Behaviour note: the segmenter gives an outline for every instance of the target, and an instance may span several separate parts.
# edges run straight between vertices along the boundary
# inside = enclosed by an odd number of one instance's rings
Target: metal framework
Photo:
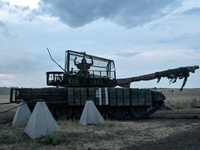
[[[47,85],[59,86],[68,87],[112,87],[116,86],[116,74],[115,65],[113,60],[107,59],[100,57],[95,56],[86,54],[85,52],[78,52],[70,50],[65,51],[65,67],[64,72],[57,72],[59,71],[53,72],[47,72]]]

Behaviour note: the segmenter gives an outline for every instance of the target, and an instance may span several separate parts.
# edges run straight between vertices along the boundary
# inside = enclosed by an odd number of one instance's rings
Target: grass
[[[71,139],[67,136],[68,135],[62,132],[57,132],[59,133],[54,133],[48,134],[42,139],[44,139],[44,143],[50,145],[57,145],[61,143],[69,143]]]
[[[82,126],[84,125],[80,125],[78,121],[64,120],[57,122],[61,130],[60,132],[46,135],[46,136],[38,139],[32,140],[29,136],[24,133],[24,127],[13,127],[11,122],[7,122],[0,124],[0,149],[28,149],[34,150],[39,149],[43,150],[48,149],[48,150],[55,149],[85,149],[87,150],[95,148],[104,149],[119,149],[123,147],[128,145],[137,144],[142,141],[142,142],[160,139],[176,132],[181,132],[192,128],[200,125],[199,121],[197,119],[197,123],[193,124],[189,121],[189,123],[184,123],[179,120],[179,123],[173,126],[171,121],[161,120],[157,121],[145,120],[141,120],[125,122],[115,121],[106,120],[105,124]],[[176,108],[195,108],[200,107],[200,96],[199,91],[191,94],[190,91],[186,90],[181,93],[177,90],[170,91],[162,89],[165,96],[166,94],[166,98],[165,104],[171,108],[175,109]]]
[[[21,127],[19,128],[20,127],[13,128],[12,124],[11,123],[10,121],[9,123],[3,124],[0,125],[1,130],[0,135],[0,144],[6,143],[9,144],[13,144],[17,145],[20,142],[24,142],[22,141],[29,142],[30,140],[30,138],[24,133],[22,128]],[[9,129],[8,131],[6,130]]]
[[[49,149],[47,150],[56,149],[58,150],[63,149],[92,149],[96,148],[103,149],[118,149],[128,145],[136,144],[141,141],[150,141],[154,136],[154,139],[159,139],[167,136],[175,132],[185,131],[189,129],[200,125],[198,120],[196,124],[179,122],[176,126],[172,126],[171,121],[167,121],[159,120],[161,121],[141,120],[124,122],[116,121],[112,121],[106,120],[105,124],[95,125],[90,125],[86,126],[80,125],[78,121],[66,121],[59,121],[57,122],[61,130],[59,133],[48,134],[44,137],[33,140],[27,135],[24,132],[24,127],[13,127],[11,123],[3,124],[0,125],[0,148],[5,149],[28,149],[35,150],[39,149],[44,150]],[[160,131],[163,133],[159,135]]]
[[[193,108],[200,108],[200,90],[198,89],[183,89],[183,91],[181,91],[178,89],[157,89],[157,91],[162,91],[162,93],[166,96],[165,105],[170,108],[172,109],[176,109]]]
[[[182,101],[178,100],[170,100],[172,101],[168,100],[164,103],[166,104],[165,105],[173,109],[177,109],[192,108],[200,108],[200,99],[194,98],[190,100],[180,100]]]
[[[106,124],[92,125],[86,126],[80,125],[78,121],[65,120],[61,121],[58,121],[59,126],[61,127],[61,131],[57,133],[52,133],[45,136],[41,138],[33,140],[26,134],[24,132],[24,127],[13,127],[11,123],[11,122],[6,123],[4,124],[0,124],[0,148],[2,144],[10,145],[12,148],[9,149],[16,149],[20,148],[19,143],[23,144],[26,148],[36,149],[44,147],[45,145],[54,146],[62,144],[73,143],[77,141],[80,141],[80,139],[87,139],[86,143],[87,141],[93,141],[97,139],[105,139],[110,140],[116,135],[120,134],[123,127],[121,123],[118,123],[114,121],[109,121],[108,120]],[[89,149],[92,147],[90,146],[87,148]]]
[[[5,148],[11,149],[20,149],[20,145],[24,145],[22,147],[26,149],[43,149],[43,147],[48,146],[53,146],[72,143],[76,143],[76,141],[80,141],[80,139],[88,139],[92,141],[96,139],[103,139],[105,135],[106,139],[110,139],[109,138],[111,139],[113,134],[115,134],[114,132],[116,128],[119,125],[113,125],[116,123],[108,122],[108,124],[102,125],[96,125],[84,126],[80,125],[78,121],[71,121],[66,120],[62,121],[58,121],[59,126],[61,126],[62,130],[61,132],[48,134],[45,136],[41,138],[33,140],[27,135],[24,132],[24,127],[13,127],[11,123],[11,122],[4,124],[0,124],[0,148],[2,144],[3,145],[9,145],[9,148],[7,147]],[[103,128],[107,128],[106,132],[102,131]],[[85,149],[92,149],[90,145]],[[116,132],[117,135],[120,132]]]

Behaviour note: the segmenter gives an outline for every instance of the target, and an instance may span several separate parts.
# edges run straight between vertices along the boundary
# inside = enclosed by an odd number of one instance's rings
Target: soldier
[[[77,66],[77,67],[80,71],[77,73],[80,75],[86,75],[84,76],[88,77],[89,73],[88,71],[93,64],[93,60],[90,56],[91,62],[92,63],[87,63],[86,59],[85,58],[85,51],[84,54],[82,61],[81,59],[81,63],[77,63],[76,61],[77,57],[75,57],[74,62],[75,66]]]

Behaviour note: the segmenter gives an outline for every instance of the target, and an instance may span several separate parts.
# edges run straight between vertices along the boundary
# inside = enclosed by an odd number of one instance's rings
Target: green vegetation
[[[2,134],[1,132],[0,137],[0,145],[7,144],[5,145],[10,145],[10,147],[14,147],[11,149],[15,149],[19,145],[22,143],[27,142],[25,143],[30,143],[30,145],[32,141],[31,140],[25,133],[24,134],[22,130],[21,132],[15,133],[10,133],[6,134],[4,133]]]
[[[70,142],[70,138],[68,138],[66,134],[61,132],[57,133],[55,133],[49,134],[44,137],[44,140],[45,144],[52,145],[56,145],[62,143],[69,143]]]

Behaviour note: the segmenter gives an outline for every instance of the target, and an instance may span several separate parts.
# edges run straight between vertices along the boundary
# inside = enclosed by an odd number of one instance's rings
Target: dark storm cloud
[[[50,0],[41,0],[40,4],[40,8],[44,11],[51,14],[52,16],[59,17],[61,21],[68,25],[72,27],[79,27],[101,18],[114,22],[125,27],[129,28],[137,26],[142,25],[151,21],[157,19],[166,15],[168,9],[177,6],[178,2],[175,0],[166,0],[168,1],[162,0],[125,0],[127,1],[119,0],[74,0],[76,1],[68,0],[58,0],[54,1]]]

